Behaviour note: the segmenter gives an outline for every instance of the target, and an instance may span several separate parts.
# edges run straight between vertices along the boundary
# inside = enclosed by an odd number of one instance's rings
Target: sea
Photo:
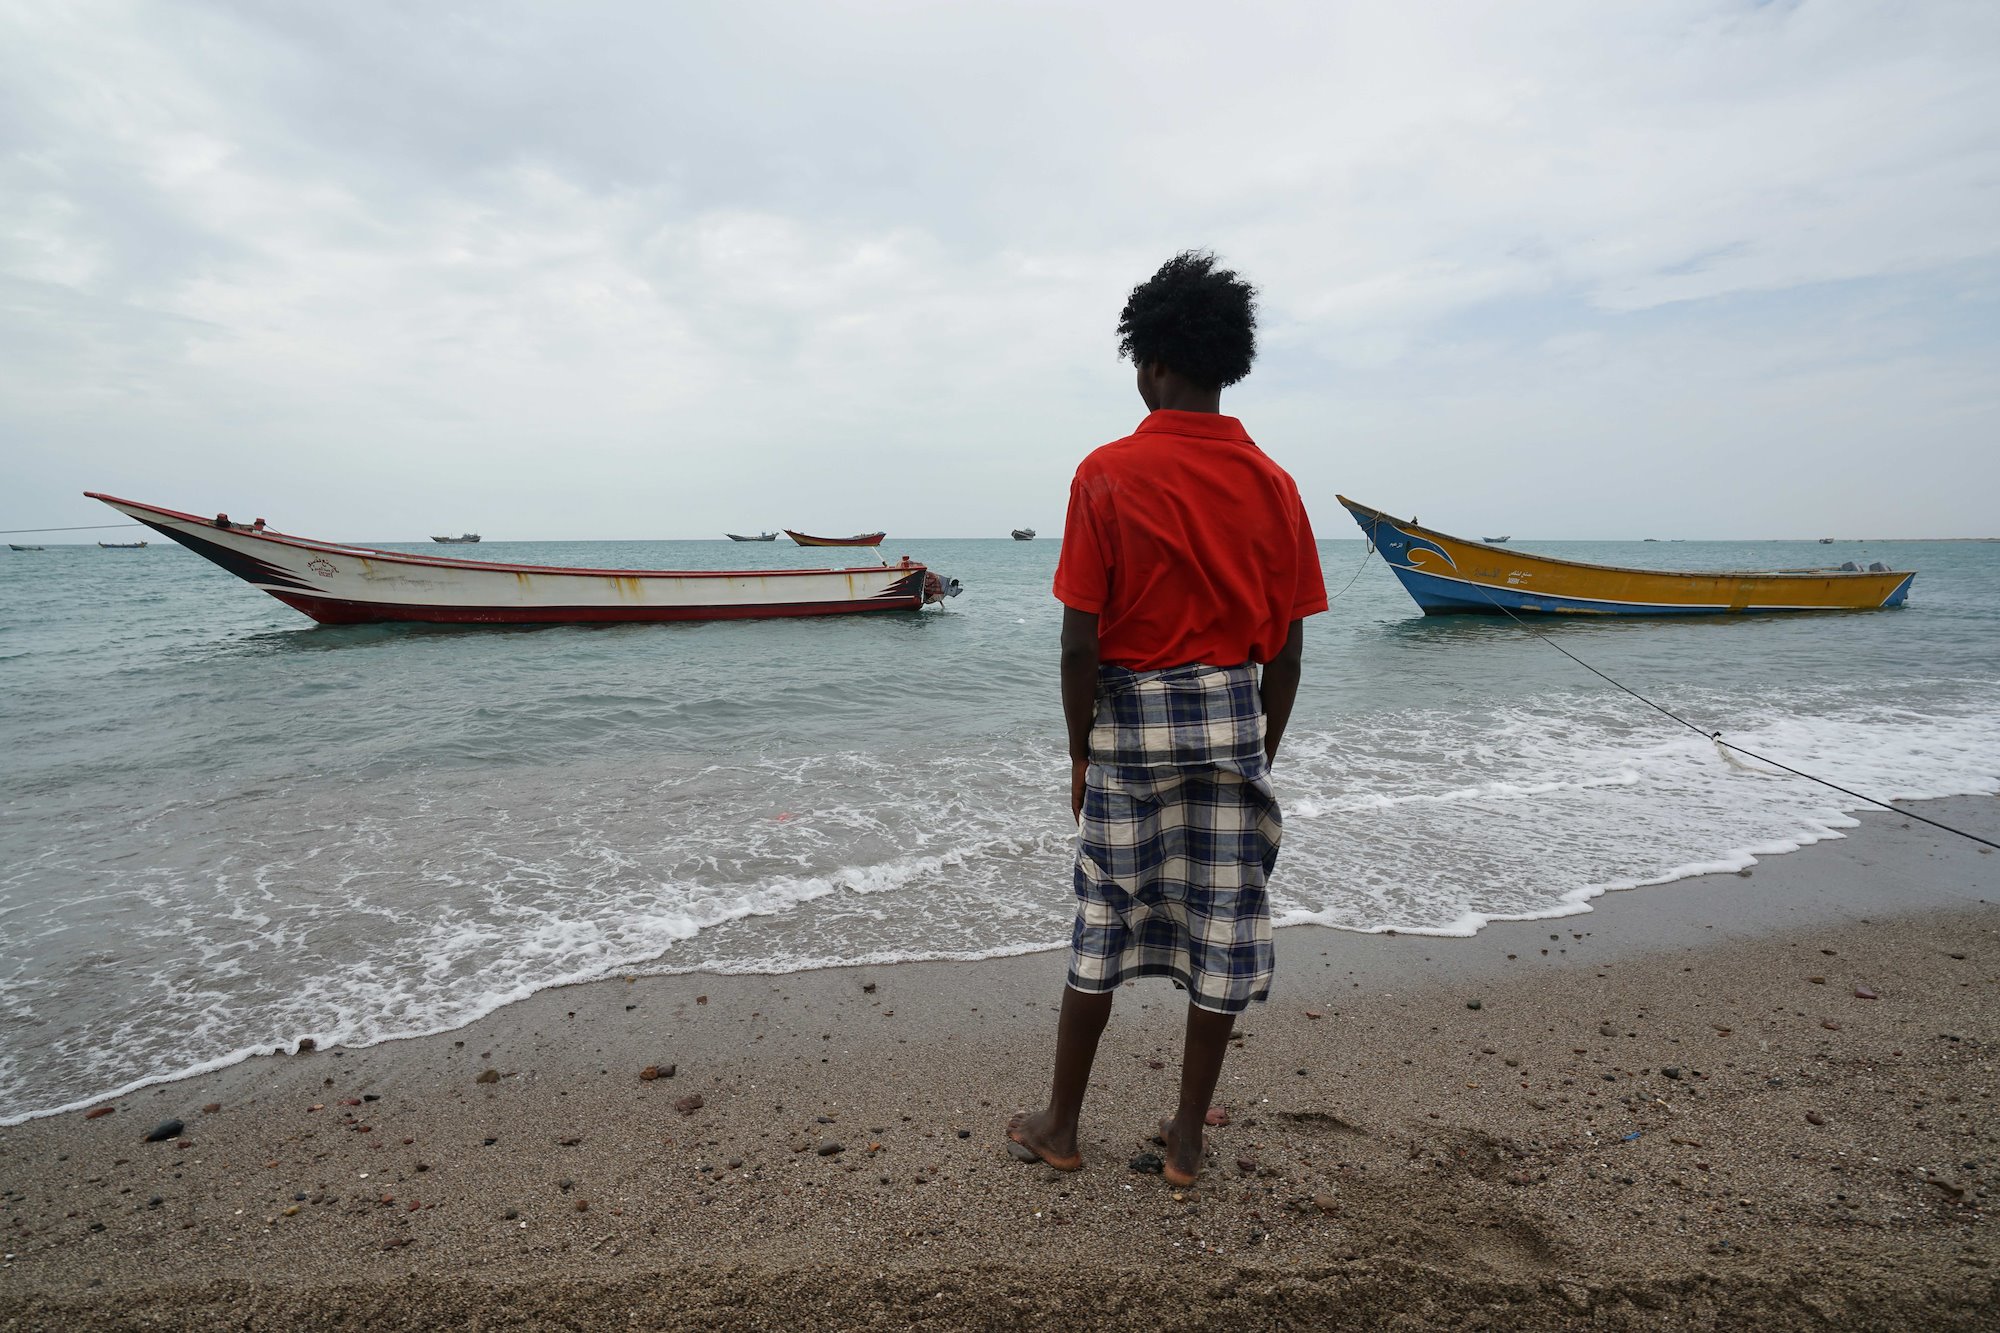
[[[534,628],[320,627],[173,544],[126,552],[71,544],[0,556],[0,1119],[14,1123],[298,1042],[365,1044],[451,1029],[544,988],[624,973],[753,972],[1045,951],[1068,941],[1073,836],[1056,665],[1055,540],[890,540],[888,544],[964,583],[963,597],[916,615],[674,625]],[[1727,868],[1841,834],[1860,802],[1733,755],[1634,701],[1508,620],[1422,617],[1379,559],[1357,538],[1320,544],[1333,609],[1310,622],[1301,696],[1275,772],[1285,825],[1272,891],[1280,923],[1466,936],[1490,921],[1583,913],[1594,896]],[[1672,568],[1773,568],[1875,560],[1920,571],[1907,608],[1864,614],[1545,623],[1537,631],[1642,694],[1739,744],[1884,800],[2000,792],[2000,543],[1577,542],[1516,540],[1515,547],[1584,560]],[[456,554],[546,565],[755,569],[834,562],[786,543],[492,542]]]

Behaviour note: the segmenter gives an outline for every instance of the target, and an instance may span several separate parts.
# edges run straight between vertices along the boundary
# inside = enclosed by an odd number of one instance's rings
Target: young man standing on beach
[[[1053,592],[1062,603],[1061,690],[1072,762],[1071,805],[1080,829],[1073,877],[1078,904],[1048,1107],[1009,1121],[1012,1142],[1058,1169],[1078,1170],[1077,1123],[1094,1057],[1118,987],[1129,978],[1166,975],[1189,994],[1179,1109],[1160,1124],[1168,1182],[1190,1184],[1201,1166],[1203,1129],[1236,1014],[1267,994],[1274,964],[1266,882],[1279,848],[1280,818],[1269,775],[1301,678],[1304,618],[1328,608],[1314,537],[1295,484],[1220,407],[1220,391],[1248,375],[1255,353],[1255,290],[1208,253],[1184,251],[1131,292],[1117,328],[1149,414],[1134,434],[1090,453],[1076,472]]]

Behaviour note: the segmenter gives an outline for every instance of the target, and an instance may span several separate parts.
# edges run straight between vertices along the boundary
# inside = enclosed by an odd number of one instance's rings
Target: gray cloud
[[[1230,403],[1303,482],[1324,530],[1340,535],[1333,489],[1437,518],[1553,535],[1768,535],[1990,528],[1995,336],[2000,13],[1985,5],[1548,4],[1477,14],[1463,7],[937,6],[895,3],[711,6],[144,6],[17,4],[0,17],[0,436],[8,526],[91,520],[85,485],[192,507],[266,512],[293,529],[361,539],[418,535],[448,512],[497,536],[694,535],[775,523],[955,536],[1059,526],[1069,468],[1139,415],[1109,332],[1125,288],[1182,245],[1214,244],[1264,287],[1267,358]],[[1894,439],[1893,476],[1870,454]]]

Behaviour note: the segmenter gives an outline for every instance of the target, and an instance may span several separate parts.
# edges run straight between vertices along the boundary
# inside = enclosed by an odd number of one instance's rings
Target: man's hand
[[[1065,606],[1061,635],[1060,680],[1063,709],[1072,763],[1071,803],[1073,816],[1080,822],[1098,682],[1099,654],[1096,615]]]

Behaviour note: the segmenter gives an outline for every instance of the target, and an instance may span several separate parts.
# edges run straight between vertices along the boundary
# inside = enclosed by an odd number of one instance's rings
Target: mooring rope
[[[1722,739],[1723,732],[1707,730],[1648,698],[1585,661],[1533,627],[1496,599],[1489,590],[1478,584],[1467,584],[1478,589],[1494,608],[1505,614],[1524,630],[1596,676],[1666,717],[1711,741],[1721,750],[1734,752],[1830,788],[1867,803],[1954,834],[1991,848],[2000,849],[2000,843],[1864,794]]]
[[[1353,587],[1367,566],[1369,557],[1375,553],[1375,544],[1371,538],[1366,540],[1366,546],[1360,561],[1356,568],[1355,572],[1346,585],[1328,599],[1329,605]]]

